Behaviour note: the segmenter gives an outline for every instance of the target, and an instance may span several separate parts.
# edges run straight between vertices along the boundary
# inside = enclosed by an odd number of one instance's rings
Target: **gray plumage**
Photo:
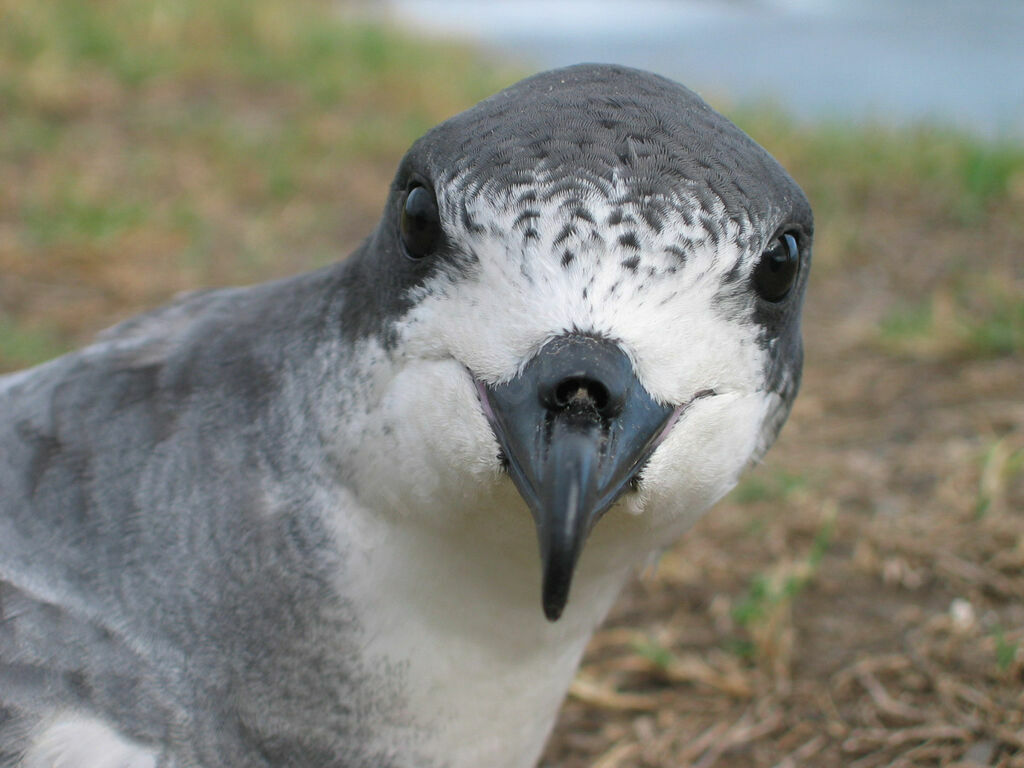
[[[138,751],[138,765],[336,768],[528,765],[535,759],[565,686],[552,683],[551,704],[536,708],[537,726],[495,721],[483,747],[458,736],[461,707],[499,706],[474,677],[475,606],[451,590],[466,582],[486,596],[486,611],[519,611],[519,580],[535,607],[521,648],[543,645],[567,676],[636,554],[665,545],[772,443],[797,391],[801,360],[799,317],[812,236],[811,211],[798,187],[764,151],[692,93],[662,78],[624,68],[588,65],[538,75],[508,89],[427,133],[402,160],[379,226],[351,258],[323,270],[271,284],[194,294],[107,331],[96,344],[28,371],[0,377],[0,767],[44,765],[43,749],[66,750],[52,765],[98,768],[104,761],[76,756],[51,723],[65,716],[98,722]],[[711,403],[677,407],[679,443],[665,442],[635,481],[659,537],[640,535],[608,576],[585,554],[565,619],[549,625],[539,613],[534,525],[503,469],[497,444],[474,393],[515,377],[551,337],[579,331],[619,342],[656,402],[685,403],[691,394],[741,392],[736,401],[758,413],[734,469],[700,469],[693,503],[677,515],[661,508],[688,425],[732,425]],[[773,305],[754,298],[749,282],[758,257],[784,230],[800,240],[802,265],[792,297]],[[399,224],[411,185],[428,184],[436,194],[444,238],[428,258],[408,258]],[[644,341],[654,326],[677,339],[712,378],[678,385]],[[473,532],[485,557],[491,530],[510,554],[509,580],[465,564],[457,535],[434,537],[433,528]],[[431,589],[429,574],[450,560],[458,574],[437,576],[437,603],[406,597],[404,577],[387,549],[408,534],[414,554],[422,531],[425,567],[403,554],[416,589]],[[431,678],[430,659],[445,652],[448,623],[465,665],[465,680],[447,671]],[[618,552],[601,532],[631,530],[628,514],[610,514],[591,534],[596,551]],[[727,339],[690,340],[703,327],[691,311],[733,334]],[[404,651],[399,633],[420,641],[425,657]],[[406,626],[384,622],[392,605]],[[547,311],[566,314],[543,326]]]

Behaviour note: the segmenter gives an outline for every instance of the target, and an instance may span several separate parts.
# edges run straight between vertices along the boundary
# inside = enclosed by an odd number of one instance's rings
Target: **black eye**
[[[800,254],[796,239],[792,234],[786,233],[777,238],[763,254],[753,273],[752,279],[755,290],[765,300],[773,303],[782,301],[789,293],[795,283],[799,272]]]
[[[418,259],[428,255],[441,239],[441,228],[437,204],[434,194],[424,186],[416,185],[411,188],[406,196],[401,213],[400,224],[401,237],[407,253],[410,257]]]

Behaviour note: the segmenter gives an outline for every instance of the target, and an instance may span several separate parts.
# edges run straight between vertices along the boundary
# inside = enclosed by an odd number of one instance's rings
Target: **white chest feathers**
[[[37,733],[18,768],[157,768],[157,753],[132,742],[97,720],[70,714],[55,717]]]

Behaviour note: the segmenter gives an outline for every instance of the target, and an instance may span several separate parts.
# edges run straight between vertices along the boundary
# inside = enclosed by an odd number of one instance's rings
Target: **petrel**
[[[812,214],[804,194],[773,158],[692,92],[660,76],[616,66],[583,65],[532,76],[429,131],[403,157],[377,228],[350,258],[322,270],[266,285],[195,293],[108,330],[96,344],[0,381],[0,767],[35,768],[526,768],[535,765],[588,639],[633,569],[676,538],[772,444],[796,397],[802,362],[800,313],[811,255]]]

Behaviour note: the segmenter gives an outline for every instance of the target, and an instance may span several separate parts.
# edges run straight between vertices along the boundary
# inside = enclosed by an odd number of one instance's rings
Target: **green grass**
[[[914,304],[899,305],[890,310],[882,320],[879,327],[879,331],[883,340],[895,346],[931,336],[934,330],[934,310],[931,301]]]
[[[778,652],[780,635],[790,623],[792,607],[799,596],[815,578],[823,558],[831,545],[835,531],[836,508],[826,508],[823,513],[822,521],[805,555],[797,560],[781,562],[771,570],[756,574],[751,580],[746,592],[732,607],[731,617],[747,636],[735,639],[732,648],[737,655],[748,660],[769,660],[772,655]]]
[[[953,358],[1009,356],[1024,353],[1024,297],[1013,284],[1008,286],[995,280],[956,286],[954,293],[944,286],[925,300],[914,303],[897,304],[885,316],[879,326],[879,339],[884,349],[898,354]]]
[[[0,359],[10,368],[38,364],[68,351],[67,347],[60,339],[58,334],[44,327],[34,327],[18,324],[0,315]]]
[[[638,655],[646,659],[659,670],[668,670],[677,660],[675,654],[668,648],[650,637],[635,638],[630,644],[631,649]]]
[[[71,190],[62,190],[44,201],[26,204],[22,210],[22,219],[27,236],[35,243],[41,245],[107,242],[136,226],[143,224],[146,217],[146,208],[138,202],[125,199],[113,200],[105,199],[95,200]]]
[[[963,332],[969,347],[981,355],[992,356],[1019,354],[1024,352],[1024,296],[1012,294],[1005,290],[994,290],[988,297],[988,305],[979,315],[967,316]]]
[[[771,151],[805,188],[815,205],[817,217],[827,220],[868,208],[880,193],[902,203],[913,199],[938,220],[964,225],[980,225],[1001,205],[1014,202],[1024,191],[1024,144],[1011,140],[989,141],[931,123],[909,128],[895,128],[878,125],[854,126],[844,123],[803,126],[769,106],[761,106],[730,110],[730,114],[740,126]]]
[[[975,518],[984,518],[994,507],[1001,511],[1007,508],[1007,490],[1015,478],[1024,474],[1024,447],[1017,447],[1009,436],[988,443],[979,458],[979,475],[974,507]]]
[[[1001,627],[996,627],[991,633],[995,643],[995,656],[997,668],[1003,673],[1008,672],[1018,657],[1019,645],[1018,643],[1008,640],[1004,631]]]
[[[788,500],[807,489],[809,482],[803,475],[783,470],[770,473],[760,473],[743,476],[730,498],[737,503],[746,505],[761,502],[780,502]]]

